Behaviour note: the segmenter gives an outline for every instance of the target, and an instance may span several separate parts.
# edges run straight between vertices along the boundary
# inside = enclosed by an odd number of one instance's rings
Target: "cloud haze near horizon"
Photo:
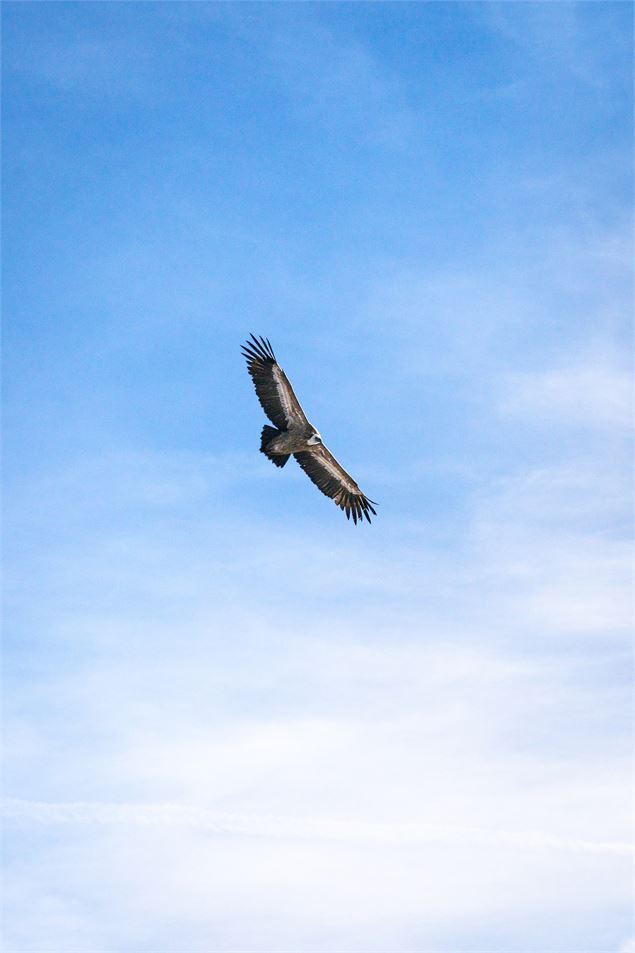
[[[8,4],[4,4],[6,549],[5,640],[5,948],[15,953],[623,953],[631,949],[630,667],[631,173],[631,7],[620,4]],[[251,330],[267,335],[323,439],[380,507],[373,526],[353,527],[292,463],[279,472],[257,452],[262,418],[238,349]]]

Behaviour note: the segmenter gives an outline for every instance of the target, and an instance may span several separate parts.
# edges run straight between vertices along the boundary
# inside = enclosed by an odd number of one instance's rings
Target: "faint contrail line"
[[[91,802],[43,802],[10,798],[1,803],[4,819],[22,824],[88,824],[154,826],[179,826],[206,830],[213,834],[305,839],[314,840],[371,841],[389,844],[447,843],[492,845],[529,850],[540,849],[617,854],[634,853],[635,846],[627,842],[595,841],[580,839],[565,839],[537,831],[511,831],[442,825],[377,823],[355,820],[336,820],[238,814],[173,804],[138,804]]]

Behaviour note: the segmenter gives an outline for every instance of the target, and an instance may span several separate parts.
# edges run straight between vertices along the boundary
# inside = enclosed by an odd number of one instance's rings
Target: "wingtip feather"
[[[248,340],[241,347],[245,356],[251,361],[270,362],[277,363],[270,344],[266,339],[262,337],[258,338],[253,332],[250,332]]]

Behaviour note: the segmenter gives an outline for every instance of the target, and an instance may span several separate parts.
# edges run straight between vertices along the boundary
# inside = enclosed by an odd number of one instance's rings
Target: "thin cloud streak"
[[[245,815],[172,804],[126,804],[90,802],[64,803],[41,802],[10,798],[3,801],[1,811],[6,820],[17,824],[56,825],[99,825],[168,826],[191,827],[215,833],[269,837],[408,844],[433,843],[491,845],[526,850],[555,850],[615,854],[629,854],[635,852],[635,844],[564,839],[538,831],[508,831],[438,825],[369,823],[350,818],[341,819],[305,818]]]
[[[9,202],[8,335],[11,448],[7,472],[5,719],[8,948],[17,951],[331,953],[617,950],[630,934],[629,539],[626,346],[630,343],[629,94],[621,78],[631,12],[615,5],[316,4],[84,4],[8,4],[6,12]],[[382,506],[374,526],[355,531],[292,463],[279,473],[257,452],[262,419],[237,349],[251,329],[269,335],[302,401],[337,456]]]

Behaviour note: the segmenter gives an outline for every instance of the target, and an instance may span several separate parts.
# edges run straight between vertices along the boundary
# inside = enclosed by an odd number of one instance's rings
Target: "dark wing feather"
[[[371,523],[369,512],[376,515],[372,502],[366,497],[352,478],[341,466],[336,459],[324,445],[318,445],[311,449],[294,454],[296,460],[315,485],[327,496],[333,499],[338,506],[346,513],[348,519],[352,516],[355,523],[365,518]]]
[[[260,340],[251,334],[251,340],[241,347],[247,362],[248,371],[254,383],[257,396],[264,411],[273,424],[280,430],[288,430],[289,427],[306,425],[308,421],[284,372],[277,362],[269,341],[261,337]]]

